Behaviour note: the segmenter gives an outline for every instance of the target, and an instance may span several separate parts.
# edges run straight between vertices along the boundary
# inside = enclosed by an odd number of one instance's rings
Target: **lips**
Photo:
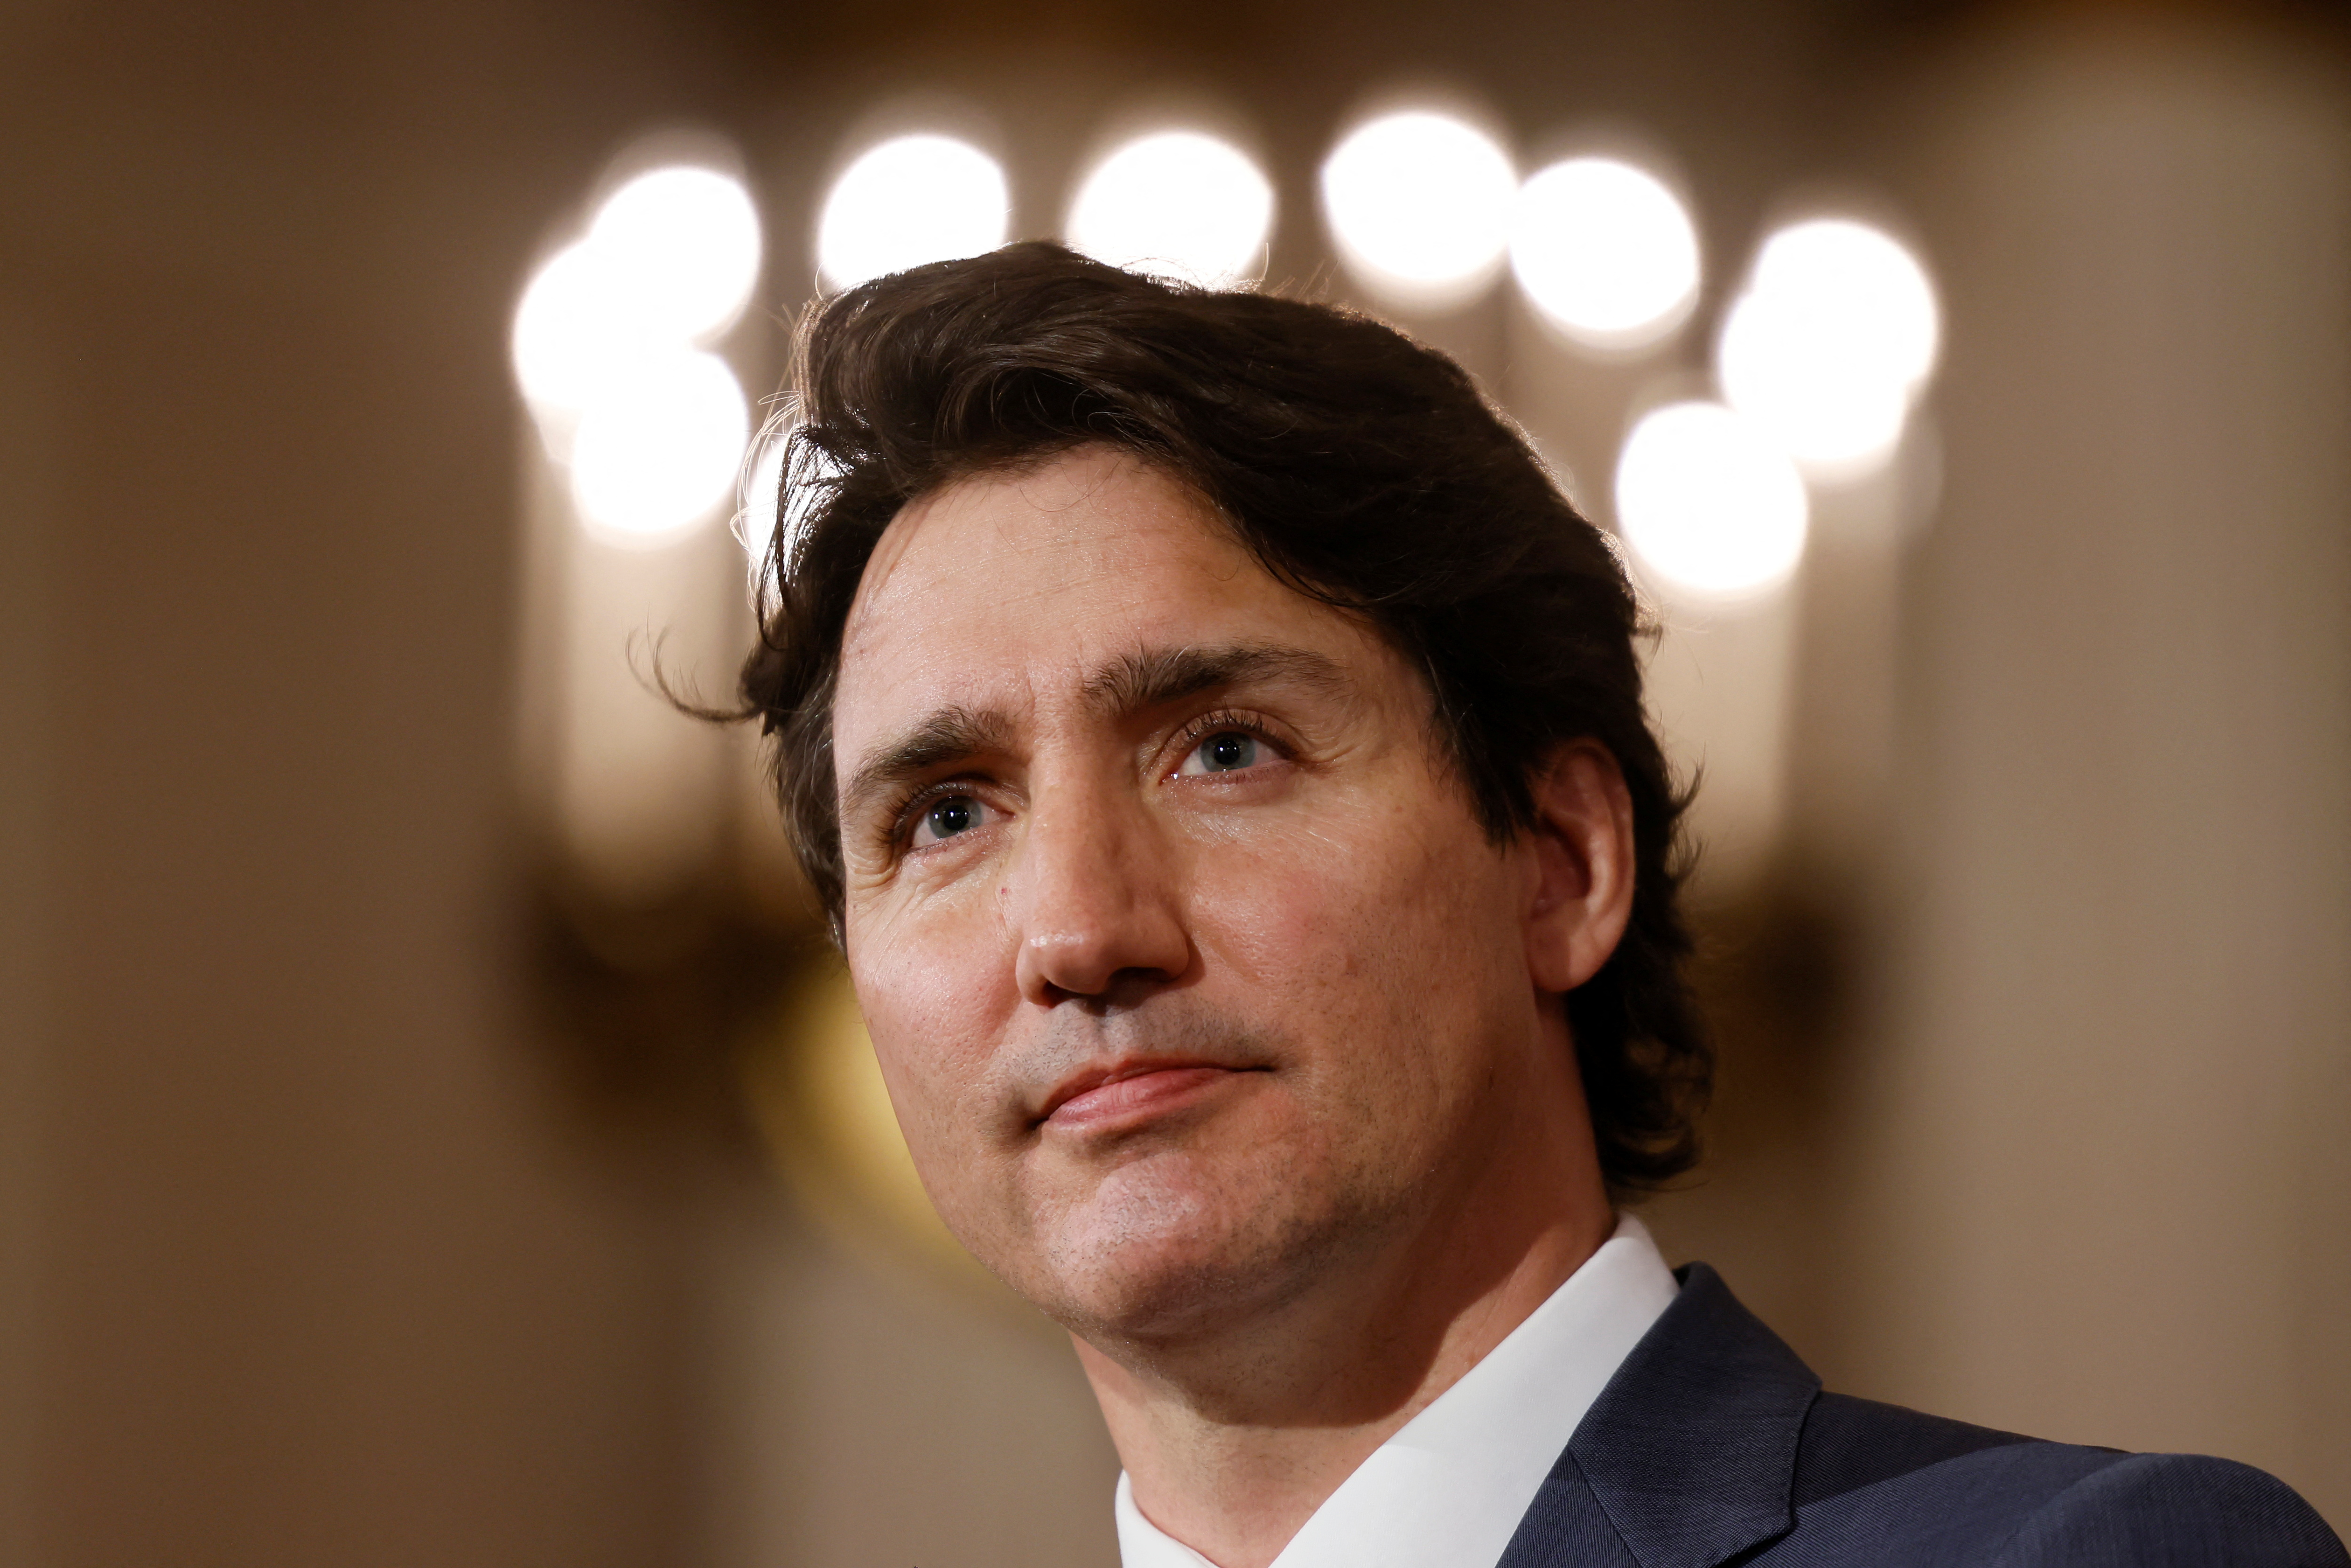
[[[1179,1109],[1243,1071],[1255,1071],[1191,1059],[1145,1059],[1090,1067],[1065,1078],[1049,1095],[1038,1122],[1071,1131],[1097,1131],[1136,1124]]]

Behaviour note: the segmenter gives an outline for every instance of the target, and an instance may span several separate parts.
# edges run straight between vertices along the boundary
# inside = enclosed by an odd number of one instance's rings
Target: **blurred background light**
[[[602,388],[581,413],[571,453],[572,494],[581,520],[590,533],[611,543],[645,549],[671,541],[709,514],[734,492],[750,426],[747,400],[730,367],[715,354],[683,349],[640,358],[626,376]]]
[[[675,165],[650,171],[629,181],[604,201],[591,223],[585,244],[610,262],[621,289],[645,316],[651,328],[667,336],[704,340],[731,327],[749,300],[758,276],[762,250],[759,219],[749,194],[739,181],[708,168]]]
[[[1656,176],[1618,160],[1588,156],[1557,162],[1531,177],[1518,193],[1512,218],[1509,257],[1517,281],[1544,319],[1574,341],[1606,350],[1626,351],[1654,343],[1684,323],[1698,295],[1700,264],[1698,236],[1689,214],[1675,193]]]
[[[1625,442],[1616,474],[1615,497],[1620,528],[1640,563],[1664,586],[1708,600],[1744,598],[1772,589],[1789,579],[1802,554],[1808,525],[1808,499],[1801,475],[1774,443],[1739,413],[1721,404],[1692,401],[1658,407],[1638,421]]]
[[[1924,267],[1903,244],[1876,227],[1850,219],[1823,217],[1775,231],[1761,246],[1744,289],[1726,315],[1717,347],[1717,375],[1728,402],[1757,423],[1808,471],[1828,477],[1850,476],[1882,465],[1898,443],[1911,406],[1933,371],[1939,340],[1939,307]]]
[[[1408,110],[1374,118],[1350,133],[1332,152],[1321,170],[1321,193],[1330,230],[1343,260],[1365,285],[1387,301],[1405,308],[1441,310],[1465,304],[1486,287],[1499,270],[1508,244],[1517,180],[1510,158],[1489,136],[1457,117],[1431,110]]]
[[[517,309],[512,336],[514,368],[521,389],[537,413],[575,413],[593,397],[599,386],[650,350],[657,339],[648,330],[644,312],[632,308],[621,271],[607,255],[585,242],[568,246],[543,264],[527,287]]]
[[[966,141],[938,133],[916,133],[887,140],[864,152],[841,172],[825,199],[818,225],[818,265],[822,282],[840,290],[883,275],[935,261],[977,256],[1004,244],[1008,230],[1009,197],[1004,172],[994,158]]]
[[[1113,265],[1212,287],[1229,287],[1256,281],[1263,273],[1274,208],[1273,187],[1249,156],[1220,139],[1195,131],[1166,131],[1138,137],[1112,152],[1086,176],[1072,203],[1066,225],[1069,240],[1078,250]]]
[[[740,457],[746,415],[742,392],[724,362],[694,348],[733,325],[755,292],[763,252],[758,214],[746,188],[731,175],[693,165],[668,165],[640,173],[614,191],[595,214],[585,236],[543,263],[517,306],[511,342],[515,372],[551,456],[571,465],[581,519],[604,537],[641,543],[664,539],[708,511],[716,497],[705,478],[718,451],[732,443],[727,469]]]

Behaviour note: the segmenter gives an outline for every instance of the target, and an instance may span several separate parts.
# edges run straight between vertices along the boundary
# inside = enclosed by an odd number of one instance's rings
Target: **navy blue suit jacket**
[[[1818,1378],[1703,1265],[1690,1265],[1677,1299],[1633,1352],[1581,1423],[1514,1536],[1498,1568],[2346,1568],[2351,1560],[2326,1524],[2283,1482],[2241,1464],[2194,1456],[2137,1455],[2035,1440],[1823,1392]]]

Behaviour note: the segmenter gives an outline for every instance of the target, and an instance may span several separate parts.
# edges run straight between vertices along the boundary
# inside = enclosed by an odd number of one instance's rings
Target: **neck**
[[[1361,1256],[1324,1270],[1312,1289],[1272,1312],[1173,1343],[1077,1343],[1140,1509],[1157,1527],[1225,1568],[1265,1568],[1321,1504],[1381,1444],[1479,1362],[1605,1242],[1614,1222],[1586,1135],[1551,1141],[1532,1156],[1522,1143]]]

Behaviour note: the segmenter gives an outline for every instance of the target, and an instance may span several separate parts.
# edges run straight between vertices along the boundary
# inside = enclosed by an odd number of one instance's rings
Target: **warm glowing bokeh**
[[[1517,281],[1545,320],[1580,345],[1624,352],[1652,345],[1685,322],[1698,296],[1701,257],[1696,228],[1680,198],[1656,176],[1619,160],[1588,155],[1553,163],[1531,176],[1519,193],[1512,222],[1510,261]]]
[[[748,434],[748,409],[743,392],[727,363],[707,351],[679,350],[640,359],[625,380],[613,382],[584,409],[573,439],[571,463],[572,494],[584,527],[609,542],[644,547],[665,543],[712,513],[732,492]]]
[[[1743,416],[1719,404],[1692,401],[1654,409],[1640,420],[1625,441],[1616,475],[1615,499],[1620,527],[1640,564],[1663,587],[1703,599],[1735,599],[1767,591],[1788,580],[1802,555],[1810,511],[1802,480],[1785,455]]]
[[[1105,157],[1085,176],[1071,204],[1065,231],[1074,248],[1114,265],[1211,287],[1231,287],[1261,277],[1275,209],[1272,186],[1252,159],[1228,142],[1199,131],[1175,130],[1144,135],[1123,144]]]
[[[758,213],[740,180],[707,168],[672,164],[639,174],[616,189],[596,210],[584,237],[543,263],[518,302],[511,338],[515,370],[550,455],[569,467],[577,516],[585,528],[608,542],[642,548],[668,542],[716,511],[733,484],[749,431],[747,399],[729,364],[703,348],[738,319],[756,288],[763,251]]]
[[[1460,307],[1484,290],[1498,274],[1506,252],[1518,180],[1510,157],[1492,137],[1458,117],[1429,110],[1412,110],[1378,116],[1353,131],[1331,152],[1321,171],[1321,192],[1326,222],[1342,257],[1359,280],[1383,299],[1405,308],[1440,310]]]
[[[1879,466],[1899,440],[1913,402],[1933,370],[1939,340],[1939,309],[1925,268],[1907,246],[1876,227],[1846,218],[1819,218],[1780,228],[1763,242],[1741,294],[1732,304],[1719,333],[1717,371],[1726,399],[1768,431],[1807,470],[1825,477],[1842,477]]]
[[[819,273],[825,287],[839,289],[925,263],[977,255],[1005,243],[1010,198],[1003,169],[994,158],[965,141],[937,133],[914,133],[886,140],[863,152],[843,170],[828,193],[818,219],[816,246]]]
[[[578,413],[603,382],[643,352],[654,340],[640,313],[632,308],[617,266],[600,249],[581,242],[555,254],[535,273],[517,307],[510,342],[516,375],[526,398],[539,414]]]
[[[590,226],[585,244],[607,260],[621,295],[643,313],[649,329],[673,338],[705,341],[732,326],[748,302],[759,274],[762,250],[760,221],[750,196],[740,181],[710,169],[679,164],[653,170],[626,182],[602,203]]]

